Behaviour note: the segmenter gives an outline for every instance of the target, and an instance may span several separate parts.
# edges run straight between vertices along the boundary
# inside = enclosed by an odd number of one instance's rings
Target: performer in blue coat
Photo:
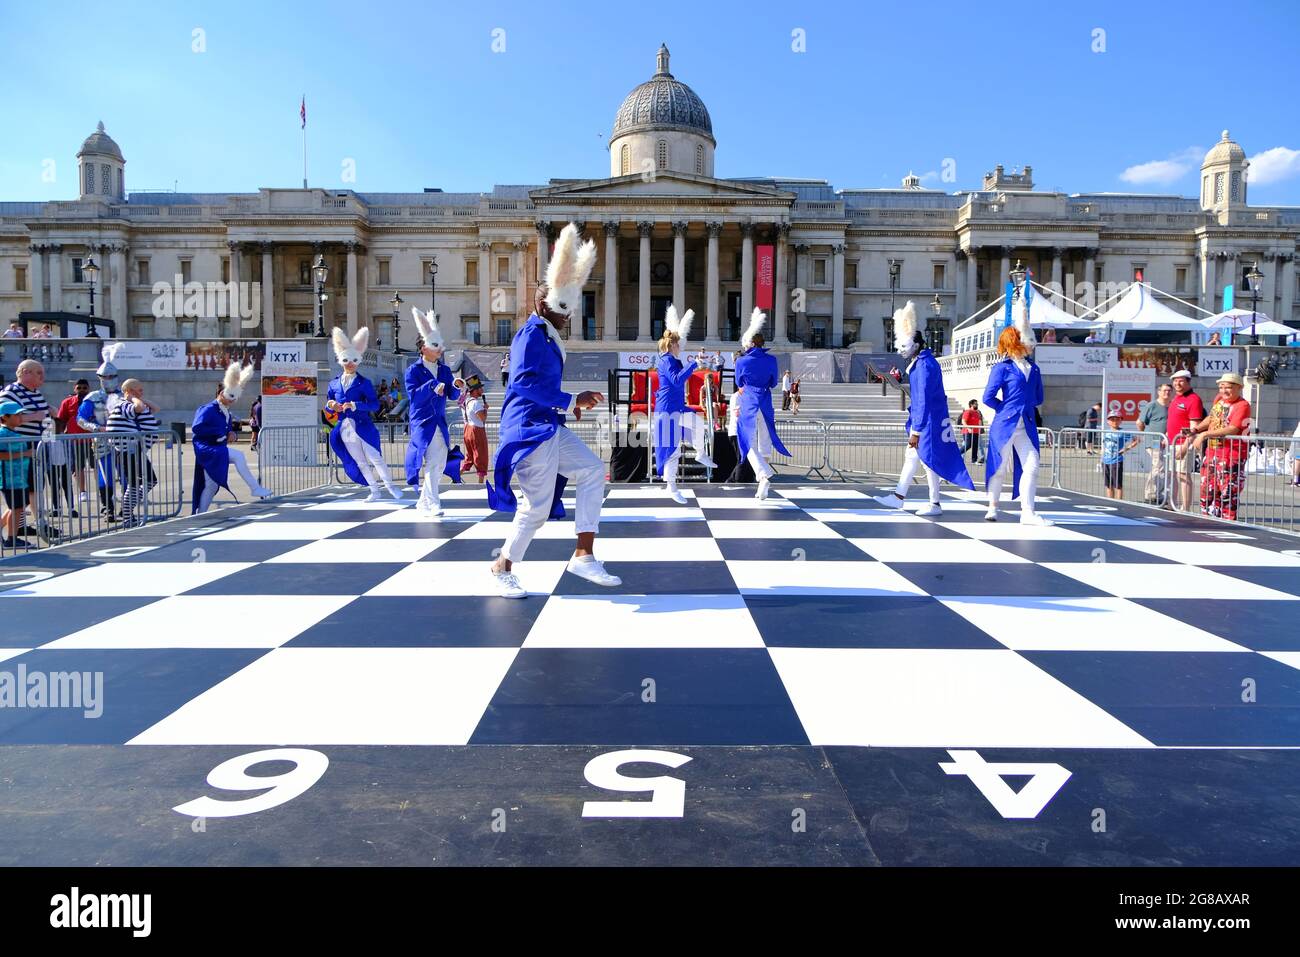
[[[750,463],[758,480],[756,499],[767,499],[771,477],[776,473],[767,460],[774,452],[790,456],[776,432],[771,391],[779,382],[779,368],[776,358],[767,352],[761,331],[767,315],[755,307],[748,327],[741,341],[744,353],[736,362],[734,371],[735,385],[738,394],[737,435],[741,456]]]
[[[256,498],[267,498],[273,493],[262,486],[252,474],[243,452],[228,446],[229,437],[233,434],[231,409],[256,371],[252,365],[245,369],[238,361],[228,367],[214,400],[197,409],[191,427],[195,464],[193,481],[192,514],[199,514],[208,510],[219,488],[231,492],[228,481],[229,467],[233,464]]]
[[[657,362],[658,388],[655,394],[654,417],[657,472],[664,477],[670,496],[679,504],[687,504],[687,500],[677,487],[677,479],[683,440],[689,441],[696,453],[696,461],[707,468],[716,468],[716,464],[707,452],[705,425],[700,416],[686,406],[686,385],[697,366],[696,360],[684,365],[679,355],[688,337],[694,314],[690,309],[679,319],[674,304],[667,307],[664,332],[659,343],[660,356]]]
[[[441,476],[445,474],[455,483],[461,483],[460,464],[464,457],[459,448],[450,446],[445,404],[459,398],[465,382],[454,375],[442,360],[445,344],[438,327],[436,314],[424,312],[413,306],[413,317],[421,338],[421,360],[408,368],[404,377],[409,402],[408,419],[410,436],[405,462],[408,486],[416,487],[420,482],[420,469],[424,466],[425,474],[416,510],[423,517],[430,518],[442,515],[438,488]]]
[[[1013,498],[1021,497],[1021,523],[1027,525],[1050,526],[1054,523],[1035,512],[1035,501],[1039,460],[1039,447],[1035,411],[1045,398],[1040,370],[1030,357],[1036,341],[1022,303],[1017,308],[1016,322],[1002,331],[998,341],[999,354],[1004,358],[992,367],[982,402],[996,412],[989,430],[989,442],[986,458],[986,484],[989,502],[985,520],[996,521],[998,517],[997,507],[1002,487],[1002,465],[1009,448],[1013,457]]]
[[[401,500],[403,494],[394,484],[383,456],[380,435],[370,415],[380,407],[372,382],[356,372],[368,344],[369,329],[363,326],[351,340],[337,325],[332,332],[334,350],[343,370],[342,374],[331,381],[328,387],[326,409],[340,413],[338,426],[330,433],[329,442],[349,478],[356,483],[368,486],[371,491],[366,501],[375,503],[381,499],[380,489],[385,487],[394,500]]]
[[[887,507],[901,509],[916,472],[921,465],[926,467],[929,501],[915,513],[924,517],[936,517],[942,514],[940,495],[941,478],[972,491],[974,486],[965,465],[953,430],[941,369],[931,350],[925,347],[925,341],[913,303],[909,301],[893,316],[896,352],[906,361],[911,400],[905,428],[908,434],[908,445],[899,482],[894,491],[874,500]]]
[[[549,517],[564,517],[561,494],[568,479],[575,482],[575,528],[578,544],[566,570],[601,586],[617,586],[622,580],[608,573],[593,553],[605,485],[605,466],[597,455],[563,425],[565,413],[580,415],[605,400],[599,392],[566,393],[561,389],[565,351],[559,332],[576,312],[580,317],[582,290],[596,259],[594,242],[579,243],[577,226],[571,222],[562,230],[548,264],[546,281],[537,291],[534,311],[516,333],[510,347],[509,383],[502,408],[498,450],[494,466],[494,483],[486,483],[490,507],[515,514],[499,556],[490,569],[500,596],[520,599],[527,595],[511,567],[522,558],[533,537]],[[518,502],[511,488],[512,477],[518,480],[524,502]]]

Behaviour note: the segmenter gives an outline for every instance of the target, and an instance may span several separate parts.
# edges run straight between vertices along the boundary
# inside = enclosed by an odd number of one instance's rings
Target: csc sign
[[[659,354],[650,352],[619,352],[619,369],[644,370],[654,369]]]
[[[1201,377],[1217,377],[1225,373],[1239,373],[1239,350],[1231,348],[1216,349],[1212,348],[1200,348],[1198,354],[1197,375]]]

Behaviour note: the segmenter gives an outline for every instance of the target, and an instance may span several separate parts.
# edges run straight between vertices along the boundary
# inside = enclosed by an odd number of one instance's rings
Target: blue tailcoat
[[[752,347],[736,361],[734,372],[736,389],[744,388],[740,394],[737,412],[737,435],[741,460],[746,459],[753,441],[757,417],[761,415],[766,424],[774,452],[788,456],[789,452],[782,443],[776,432],[771,394],[771,389],[777,385],[780,377],[777,359],[761,347]]]
[[[940,367],[931,350],[923,348],[917,355],[908,372],[911,402],[908,409],[907,432],[919,432],[918,449],[920,460],[926,467],[951,483],[973,491],[974,484],[968,473],[961,451],[954,434]]]
[[[686,410],[685,390],[686,382],[697,367],[695,360],[686,366],[669,352],[664,352],[658,360],[657,367],[659,385],[655,395],[656,470],[662,476],[665,464],[681,443],[680,415]]]
[[[564,412],[572,400],[571,394],[561,391],[563,360],[559,346],[551,340],[544,320],[534,312],[515,334],[510,347],[510,364],[507,390],[502,406],[498,448],[494,470],[495,487],[490,481],[486,483],[489,507],[499,511],[514,512],[518,505],[510,483],[519,462],[554,435],[564,422]],[[568,479],[558,474],[549,518],[564,518],[561,494]]]
[[[1035,411],[1044,400],[1044,390],[1040,370],[1031,358],[1029,375],[1027,379],[1009,356],[993,366],[982,400],[985,405],[995,410],[995,417],[989,428],[989,445],[986,455],[986,483],[1001,467],[1000,455],[1003,447],[1012,436],[1018,423],[1023,423],[1026,432],[1035,449],[1039,448]],[[1013,499],[1019,496],[1022,465],[1013,448]]]
[[[227,441],[231,426],[231,417],[218,400],[214,399],[196,410],[191,426],[195,463],[192,499],[192,514],[197,513],[201,494],[209,476],[216,480],[219,487],[234,495],[228,485],[229,455]]]
[[[406,394],[409,398],[408,418],[410,439],[405,462],[408,485],[416,486],[429,444],[436,432],[441,434],[448,452],[444,473],[455,483],[461,482],[460,463],[464,456],[459,447],[453,448],[450,442],[446,414],[446,402],[458,400],[461,392],[454,387],[454,375],[440,359],[436,366],[438,375],[431,373],[423,361],[417,361],[406,370],[405,377]],[[444,394],[439,395],[434,391],[439,383],[445,384]]]
[[[357,408],[353,410],[338,412],[338,426],[331,431],[328,442],[339,459],[348,477],[357,484],[367,485],[364,476],[348,451],[342,440],[342,425],[345,420],[353,420],[357,436],[367,445],[377,450],[382,450],[380,435],[371,418],[371,414],[379,408],[376,391],[368,379],[358,372],[347,390],[342,387],[341,374],[329,383],[327,397],[338,403],[355,401]]]

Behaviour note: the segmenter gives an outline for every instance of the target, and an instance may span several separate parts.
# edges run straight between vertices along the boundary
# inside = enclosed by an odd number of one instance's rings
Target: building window
[[[846,288],[856,288],[858,285],[858,266],[857,262],[845,262],[845,284]]]
[[[739,251],[734,253],[733,262],[733,272],[732,279],[737,280],[742,279],[743,273],[743,253]]]
[[[656,169],[667,169],[668,165],[668,145],[666,140],[662,139],[657,141],[656,150]]]
[[[1214,203],[1218,204],[1223,201],[1224,193],[1224,173],[1216,173],[1214,183]]]
[[[188,259],[181,259],[180,264],[182,282],[187,284],[192,281],[192,260]]]
[[[628,175],[630,172],[630,146],[626,143],[622,145],[620,152],[620,169],[621,175]]]
[[[85,281],[82,266],[84,261],[80,258],[73,258],[71,261],[72,265],[73,283],[81,283]]]
[[[480,337],[480,324],[477,316],[462,316],[463,340],[475,345],[482,345]]]
[[[495,344],[500,345],[506,345],[510,343],[512,338],[512,322],[510,318],[499,317],[495,319]]]
[[[221,283],[229,283],[231,280],[230,276],[231,262],[230,258],[224,256],[221,261]]]
[[[976,281],[977,289],[987,290],[985,268],[983,263],[976,263]]]
[[[143,285],[150,285],[150,272],[148,259],[138,259],[136,262],[137,280],[138,284]]]
[[[308,286],[312,286],[311,264],[310,260],[306,259],[299,259],[299,285]]]
[[[386,286],[391,284],[390,269],[390,260],[386,259],[382,259],[377,262],[378,270],[378,285]]]
[[[933,288],[938,289],[945,289],[945,277],[946,268],[945,264],[939,263],[933,264]]]
[[[497,281],[502,283],[510,281],[510,257],[498,257],[497,262]]]
[[[154,333],[154,321],[152,317],[138,317],[133,320],[133,324],[137,338],[148,339],[152,338]]]
[[[85,185],[84,190],[86,194],[93,194],[95,181],[94,172],[95,172],[93,163],[85,163]]]
[[[596,328],[596,298],[594,292],[583,292],[583,338],[588,341],[597,339]]]
[[[189,340],[194,338],[195,334],[195,321],[192,319],[180,319],[178,322],[178,333],[180,338]]]
[[[1175,271],[1175,286],[1176,292],[1186,292],[1188,268],[1184,266],[1178,266]]]
[[[15,291],[22,292],[27,290],[27,267],[24,265],[15,265],[14,270],[14,285]]]
[[[827,273],[827,261],[824,259],[816,259],[814,262],[814,285],[821,286],[826,285],[827,281],[826,277]]]
[[[1209,203],[1209,176],[1206,174],[1203,178],[1201,199],[1203,207]]]
[[[1135,263],[1133,266],[1133,270],[1132,281],[1136,283],[1144,282],[1145,263]]]
[[[124,183],[123,179],[124,175],[122,168],[117,168],[117,196],[120,198],[124,198]]]
[[[700,175],[705,175],[705,150],[703,144],[697,144],[696,148],[695,163],[695,172]]]
[[[465,259],[465,284],[471,286],[478,285],[478,263],[476,259]]]
[[[111,174],[110,167],[106,164],[101,164],[100,170],[101,174],[101,193],[106,195],[110,192],[111,178]]]
[[[1236,202],[1240,200],[1241,186],[1241,174],[1237,171],[1231,172],[1231,194],[1230,192],[1231,201]]]

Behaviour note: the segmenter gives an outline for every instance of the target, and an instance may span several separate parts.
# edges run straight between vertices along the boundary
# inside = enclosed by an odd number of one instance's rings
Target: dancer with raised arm
[[[696,460],[707,468],[715,468],[716,464],[708,454],[705,443],[705,427],[701,417],[687,408],[685,392],[687,383],[698,364],[694,359],[685,366],[680,357],[695,314],[690,309],[679,319],[674,305],[670,304],[666,311],[664,332],[659,342],[660,355],[656,367],[659,385],[655,395],[655,412],[654,417],[657,471],[664,478],[671,497],[679,504],[687,504],[687,499],[678,488],[677,481],[683,441],[688,441],[696,451]]]
[[[767,352],[761,331],[766,319],[766,314],[756,307],[741,342],[744,353],[736,360],[734,375],[739,401],[737,416],[737,433],[739,449],[743,459],[749,462],[758,481],[756,499],[767,499],[771,477],[776,473],[768,461],[773,451],[786,456],[791,455],[776,433],[771,391],[779,383],[779,368],[776,358]]]
[[[394,500],[402,500],[402,493],[392,481],[388,467],[383,458],[380,435],[371,418],[371,414],[379,409],[378,397],[371,381],[357,371],[369,341],[369,329],[363,326],[351,340],[337,325],[332,331],[333,348],[343,372],[329,383],[325,409],[338,413],[339,424],[330,434],[329,441],[331,448],[338,457],[348,477],[355,483],[368,486],[370,490],[367,503],[381,500],[381,488],[385,488]]]
[[[576,418],[605,400],[601,392],[585,391],[572,395],[561,390],[566,351],[559,332],[576,312],[580,316],[582,290],[597,258],[594,242],[579,243],[577,226],[571,223],[562,230],[547,269],[546,282],[537,289],[535,309],[515,335],[510,348],[509,385],[502,405],[499,446],[495,462],[494,483],[486,483],[490,507],[515,514],[498,559],[489,567],[499,595],[509,598],[523,598],[527,593],[512,570],[513,563],[522,560],[530,542],[548,518],[563,518],[562,491],[569,479],[576,483],[575,522],[577,544],[566,571],[602,586],[619,586],[622,579],[608,573],[593,552],[605,487],[605,465],[597,455],[564,425],[565,414],[573,413]],[[512,477],[518,480],[524,502],[518,502],[511,487]]]
[[[416,509],[421,518],[433,518],[442,515],[438,486],[445,473],[453,483],[461,483],[460,463],[463,458],[461,451],[450,447],[446,410],[448,400],[457,401],[465,382],[454,375],[442,360],[445,347],[434,312],[425,313],[413,306],[412,313],[422,341],[421,360],[408,367],[405,376],[406,391],[409,398],[409,440],[405,463],[408,486],[419,485],[421,466],[425,473]]]

